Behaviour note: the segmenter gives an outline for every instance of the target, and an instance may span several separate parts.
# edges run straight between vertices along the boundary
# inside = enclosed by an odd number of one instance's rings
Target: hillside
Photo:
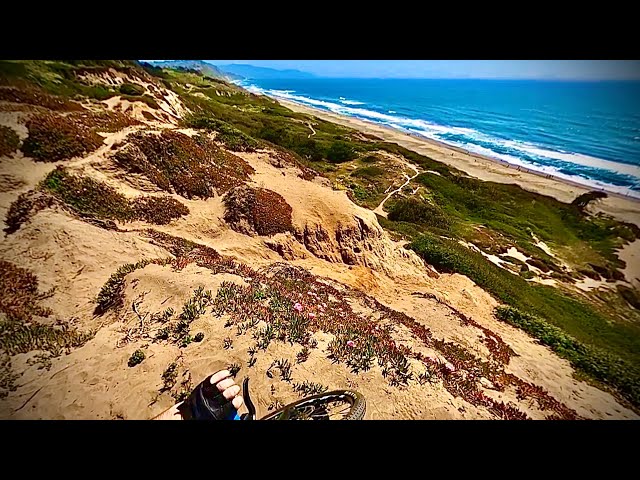
[[[178,69],[193,70],[211,78],[223,80],[232,80],[240,77],[232,73],[224,72],[210,63],[198,60],[172,60],[168,61],[154,61],[150,64],[155,67],[170,69]]]
[[[313,78],[314,74],[293,69],[276,69],[245,64],[224,64],[217,67],[227,74],[234,75],[241,78],[252,79],[258,79],[283,78],[290,79]]]
[[[259,416],[305,395],[327,389],[352,388],[367,397],[366,419],[517,419],[636,418],[639,401],[637,289],[626,276],[618,251],[640,237],[638,227],[509,185],[478,181],[444,164],[360,132],[292,110],[221,80],[174,69],[146,68],[134,62],[0,62],[0,211],[5,235],[0,244],[0,419],[151,418],[181,399],[207,374],[227,365],[241,378],[249,375]],[[586,291],[576,287],[589,278],[611,287]]]

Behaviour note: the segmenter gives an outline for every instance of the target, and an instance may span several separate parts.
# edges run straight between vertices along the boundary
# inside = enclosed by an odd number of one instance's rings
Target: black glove
[[[194,389],[187,399],[180,405],[179,409],[184,419],[203,420],[232,420],[235,416],[237,412],[231,401],[225,398],[223,394],[210,380],[213,375],[210,375]]]

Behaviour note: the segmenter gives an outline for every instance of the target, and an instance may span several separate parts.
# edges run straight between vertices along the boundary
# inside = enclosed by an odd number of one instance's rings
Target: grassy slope
[[[496,241],[515,244],[526,253],[554,266],[554,260],[533,244],[531,233],[560,250],[579,252],[571,259],[575,267],[595,263],[613,271],[621,265],[614,252],[616,247],[638,236],[638,230],[610,219],[586,217],[573,207],[544,196],[524,191],[520,187],[470,179],[455,169],[394,144],[363,139],[355,135],[353,130],[292,111],[268,98],[254,95],[223,82],[192,73],[150,70],[179,95],[196,116],[185,120],[185,125],[194,125],[198,119],[207,118],[223,122],[232,128],[224,131],[233,137],[233,128],[242,133],[240,145],[274,144],[292,151],[302,163],[323,173],[337,183],[339,174],[347,177],[345,183],[359,203],[373,207],[380,196],[380,188],[397,178],[397,171],[387,175],[384,162],[371,157],[371,152],[382,150],[401,155],[424,169],[439,172],[441,176],[430,174],[419,175],[412,183],[412,188],[423,187],[417,201],[432,214],[436,208],[440,221],[431,223],[429,214],[411,217],[416,205],[405,208],[403,222],[381,219],[383,226],[413,240],[412,247],[428,261],[442,268],[466,274],[501,301],[535,315],[560,328],[585,344],[595,346],[638,363],[640,337],[637,326],[612,322],[611,318],[583,299],[577,299],[557,289],[531,284],[495,266],[482,257],[454,242],[442,241],[441,236],[480,241],[477,226],[482,225],[487,249]],[[138,67],[132,62],[2,62],[0,66],[0,84],[20,84],[24,79],[49,93],[71,97],[107,98],[118,93],[102,87],[83,85],[75,80],[73,72],[79,68],[100,70],[108,66],[135,71]],[[391,219],[399,201],[388,203]],[[312,122],[317,135],[310,137],[307,122]],[[357,169],[344,172],[346,163],[355,165]]]

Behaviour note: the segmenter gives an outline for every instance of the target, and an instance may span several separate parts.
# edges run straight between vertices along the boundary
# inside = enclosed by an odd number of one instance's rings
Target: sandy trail
[[[308,123],[307,124],[310,129],[311,129],[312,133],[309,134],[308,137],[309,138],[316,135],[316,131],[313,128],[310,122]]]
[[[411,178],[405,173],[403,173],[406,179],[405,183],[395,190],[391,191],[383,200],[373,211],[374,213],[382,216],[386,218],[387,214],[383,209],[385,202],[392,196],[402,190],[405,186],[409,184],[410,181],[418,176],[420,172],[418,170],[415,166],[407,163],[406,166],[407,166],[415,171],[415,173]],[[418,190],[416,189],[413,193],[414,193]]]

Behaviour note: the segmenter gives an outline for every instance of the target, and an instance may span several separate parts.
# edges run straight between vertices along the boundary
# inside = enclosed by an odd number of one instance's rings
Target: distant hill
[[[281,70],[244,64],[230,64],[226,65],[218,65],[217,68],[226,73],[232,74],[249,79],[261,79],[284,78],[293,78],[297,79],[304,78],[315,78],[314,74],[293,69]]]
[[[183,68],[196,70],[204,75],[219,79],[230,80],[237,79],[238,77],[232,74],[223,72],[215,66],[209,63],[199,60],[172,60],[168,61],[158,61],[148,62],[155,66],[165,68]]]

